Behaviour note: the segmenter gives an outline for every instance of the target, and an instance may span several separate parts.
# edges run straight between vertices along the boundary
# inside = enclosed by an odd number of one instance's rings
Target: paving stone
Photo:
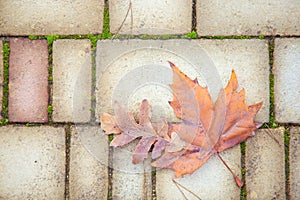
[[[48,115],[47,110],[49,93],[48,95],[48,48],[46,40],[31,40],[24,38],[10,38],[9,79],[9,100],[8,109],[9,121],[14,122],[48,122]]]
[[[65,35],[88,34],[102,33],[103,23],[104,1],[100,0],[72,1],[32,0],[10,1],[4,0],[0,0],[0,35],[47,35],[54,34]]]
[[[107,199],[108,189],[108,139],[99,127],[77,126],[72,128],[71,147],[70,154],[69,191],[70,199]]]
[[[3,49],[2,51],[3,47],[3,42],[0,38],[0,112],[2,113],[2,104],[3,90],[3,86],[4,82],[3,77],[4,79],[3,74]],[[2,114],[0,116],[0,121],[2,118]]]
[[[274,87],[275,109],[275,121],[283,123],[300,123],[300,106],[299,102],[300,94],[300,83],[299,79],[300,75],[300,38],[284,38],[282,39],[275,39],[274,62],[274,67],[275,83]]]
[[[290,187],[290,199],[292,200],[296,200],[300,199],[300,127],[292,127],[290,131],[290,148],[289,152],[290,168],[290,181],[289,179]]]
[[[91,97],[91,70],[92,66],[91,49],[91,42],[88,40],[56,40],[53,45],[53,116],[53,121],[58,122],[88,122],[90,119]]]
[[[129,7],[129,1],[117,0],[109,0],[110,24],[110,29],[112,33],[129,34],[149,34],[153,35],[164,34],[182,34],[190,32],[192,28],[192,0],[167,0],[163,1],[159,0],[146,1],[132,0],[131,2],[132,8],[127,15]],[[124,21],[125,17],[127,19]]]
[[[143,163],[137,164],[132,164],[132,153],[134,150],[137,143],[131,143],[125,147],[119,148],[113,148],[113,174],[112,179],[113,183],[112,184],[112,198],[117,200],[122,199],[130,200],[141,199],[151,199],[152,193],[151,168],[149,156]]]
[[[197,18],[198,34],[203,35],[299,35],[300,33],[299,23],[300,13],[300,5],[298,0],[290,0],[286,1],[276,0],[256,1],[240,0],[234,0],[227,3],[216,0],[197,0]]]
[[[251,138],[246,141],[246,150],[245,161],[246,173],[245,177],[247,193],[247,199],[251,200],[256,199],[285,199],[285,164],[284,137],[284,128],[278,128],[276,129],[261,129],[257,131],[255,136]]]
[[[237,186],[232,175],[225,166],[219,159],[217,156],[212,156],[202,167],[196,171],[191,175],[184,175],[182,178],[174,179],[183,186],[187,188],[197,195],[201,199],[209,200],[220,199],[240,199],[240,190]],[[180,191],[172,180],[174,176],[174,172],[172,170],[162,169],[157,169],[156,176],[156,189],[157,199],[170,199],[179,200],[184,198]],[[240,146],[235,147],[223,152],[220,154],[233,171],[241,178],[241,161]],[[189,200],[197,199],[188,192],[185,189],[181,188]]]
[[[210,92],[215,100],[221,88],[225,86],[230,77],[232,68],[235,69],[241,88],[246,88],[246,102],[248,105],[263,101],[263,106],[256,119],[257,121],[266,122],[269,120],[269,68],[268,49],[267,42],[263,40],[250,39],[252,40],[132,40],[126,41],[112,40],[106,40],[98,41],[97,47],[96,64],[96,116],[100,116],[103,111],[113,113],[112,105],[114,101],[119,101],[124,105],[128,105],[130,111],[136,113],[140,103],[144,98],[148,99],[152,106],[153,120],[163,117],[170,121],[175,121],[177,119],[168,103],[173,98],[169,85],[172,81],[172,72],[167,61],[168,60],[174,63],[191,78],[197,77],[201,85],[208,85]]]
[[[64,199],[65,185],[65,134],[63,128],[55,128],[46,126],[40,127],[5,126],[0,128],[0,199]]]

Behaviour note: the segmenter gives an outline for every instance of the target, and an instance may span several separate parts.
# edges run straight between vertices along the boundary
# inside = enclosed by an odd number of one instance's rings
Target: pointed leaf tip
[[[175,64],[170,61],[167,62],[170,64],[171,68],[175,67]]]
[[[236,90],[238,86],[238,82],[236,74],[233,68],[232,71],[230,79],[228,82],[227,87],[226,85],[226,89],[230,89],[230,90],[234,91]]]

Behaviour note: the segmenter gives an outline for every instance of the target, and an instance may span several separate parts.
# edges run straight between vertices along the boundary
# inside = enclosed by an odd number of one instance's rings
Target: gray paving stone
[[[257,131],[255,136],[251,138],[246,141],[246,152],[245,159],[246,173],[245,177],[247,193],[247,199],[251,200],[254,199],[285,199],[285,164],[284,137],[284,128],[279,128],[275,129],[261,129]]]
[[[69,191],[70,199],[107,199],[108,189],[108,139],[106,135],[101,131],[100,127],[76,126],[77,127],[72,127],[72,131],[70,156]]]
[[[55,128],[46,126],[40,127],[5,126],[0,128],[0,199],[56,199],[60,200],[64,199],[65,185],[65,134],[63,128]]]
[[[28,0],[14,1],[0,0],[0,35],[44,35],[55,34],[64,35],[87,34],[96,34],[102,32],[103,24],[104,1],[99,0],[77,1],[63,1],[41,0]]]
[[[129,34],[149,34],[153,35],[164,34],[181,34],[190,32],[192,28],[192,0],[167,0],[163,1],[159,0],[146,1],[132,0],[132,15],[130,11],[123,25],[122,24],[125,18],[128,11],[129,5],[129,1],[117,0],[109,0],[110,24],[110,29],[112,33]]]
[[[48,46],[46,40],[31,40],[24,38],[11,38],[10,41],[9,75],[9,96],[8,113],[9,121],[14,122],[37,122],[42,123],[48,121],[48,115],[47,111],[49,94],[48,93]]]
[[[290,131],[290,149],[289,153],[290,167],[290,182],[289,180],[290,186],[290,199],[292,200],[296,200],[300,199],[300,127],[292,127]]]
[[[69,40],[56,40],[53,45],[53,116],[53,121],[58,122],[88,122],[90,119],[91,97],[91,68],[92,63],[91,52],[91,42],[88,40]]]
[[[203,35],[299,35],[300,33],[299,23],[300,13],[300,5],[298,0],[289,0],[285,1],[277,0],[253,1],[243,0],[234,0],[227,3],[216,0],[197,0],[197,18],[198,34]]]
[[[172,83],[172,72],[167,61],[168,60],[174,63],[183,71],[192,78],[198,77],[200,84],[207,85],[214,99],[215,99],[221,88],[225,86],[230,77],[232,68],[235,69],[241,88],[246,88],[246,102],[248,105],[263,101],[263,106],[256,119],[258,121],[265,122],[269,120],[269,70],[268,47],[266,41],[252,39],[250,40],[143,40],[115,41],[107,40],[98,41],[97,47],[96,64],[96,116],[100,116],[103,111],[113,113],[112,107],[114,101],[118,101],[128,106],[130,110],[136,113],[140,103],[144,98],[148,99],[152,107],[153,114],[152,117],[154,120],[163,117],[170,121],[176,121],[174,114],[168,103],[173,97],[168,84]]]
[[[219,159],[217,156],[212,156],[202,167],[196,171],[191,175],[186,175],[181,178],[174,179],[179,183],[190,190],[194,193],[201,199],[209,200],[220,199],[239,199],[240,195],[240,190],[237,186],[232,175]],[[172,180],[174,177],[174,173],[172,170],[162,169],[157,169],[156,176],[156,193],[158,199],[172,199],[177,200],[184,199],[184,197],[179,190]],[[241,178],[241,160],[240,147],[236,146],[220,154],[233,171]],[[198,199],[186,190],[181,188],[185,195],[191,200]]]
[[[2,105],[3,89],[3,82],[4,84],[3,80],[4,82],[3,77],[4,79],[3,74],[3,49],[2,51],[3,47],[3,42],[0,38],[0,112],[2,113]],[[0,116],[0,121],[2,118],[2,114]]]
[[[299,79],[300,75],[300,38],[284,38],[282,39],[275,39],[274,62],[274,67],[275,83],[274,87],[275,109],[275,121],[283,123],[300,123],[300,105],[299,101],[300,95],[300,83]]]
[[[137,143],[131,143],[125,147],[119,148],[113,148],[113,160],[112,193],[112,198],[117,200],[122,199],[130,200],[141,199],[151,199],[152,193],[151,170],[150,159],[148,159],[142,163],[138,164],[132,164],[132,153]]]

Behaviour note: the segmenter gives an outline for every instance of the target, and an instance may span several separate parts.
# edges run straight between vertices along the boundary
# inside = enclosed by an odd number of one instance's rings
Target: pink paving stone
[[[48,48],[46,40],[31,40],[23,38],[12,38],[10,41],[9,76],[9,100],[8,109],[9,121],[14,122],[47,122],[48,120],[47,108],[48,104]]]

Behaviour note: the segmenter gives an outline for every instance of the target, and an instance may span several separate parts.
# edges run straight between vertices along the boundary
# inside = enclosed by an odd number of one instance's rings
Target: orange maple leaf
[[[228,169],[229,168],[219,155],[219,153],[244,141],[249,137],[254,135],[254,131],[261,125],[253,121],[263,102],[249,106],[245,105],[245,90],[237,91],[238,84],[235,72],[233,71],[230,79],[226,87],[221,90],[215,103],[213,103],[207,87],[203,87],[199,85],[197,79],[192,80],[177,68],[174,64],[170,62],[171,67],[173,71],[173,82],[170,86],[173,92],[173,101],[169,102],[175,113],[178,118],[182,119],[182,123],[178,124],[171,124],[171,132],[176,132],[179,136],[181,140],[185,141],[188,145],[182,150],[177,152],[170,152],[166,151],[161,157],[152,163],[153,167],[168,168],[175,171],[175,177],[179,177],[185,174],[191,174],[205,163],[213,154],[217,154]],[[234,173],[229,169],[233,174],[238,185],[241,187],[242,183]]]

